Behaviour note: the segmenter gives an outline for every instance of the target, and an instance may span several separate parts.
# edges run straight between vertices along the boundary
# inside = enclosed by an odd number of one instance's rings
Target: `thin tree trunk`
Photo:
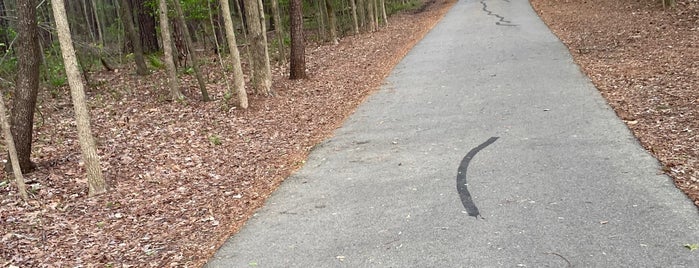
[[[356,0],[349,0],[351,4],[351,8],[353,23],[353,29],[355,34],[359,34],[359,29],[357,9]]]
[[[82,0],[82,10],[87,30],[91,38],[93,43],[97,43],[97,40],[92,26],[90,22],[90,16],[88,10],[87,0]]]
[[[146,75],[150,73],[145,63],[144,56],[141,43],[141,40],[133,22],[133,16],[129,4],[127,0],[121,0],[120,4],[123,17],[122,19],[125,31],[125,33],[129,39],[132,45],[136,64],[136,71],[138,75]]]
[[[0,43],[7,45],[9,43],[8,34],[10,31],[7,18],[7,14],[5,5],[4,0],[0,0]]]
[[[366,7],[365,0],[357,0],[358,11],[358,15],[359,27],[362,29],[366,29]]]
[[[244,15],[244,9],[245,8],[241,7],[241,3],[244,4],[243,0],[233,0],[236,4],[236,9],[237,7],[239,17],[243,26],[241,28],[243,35],[243,39],[244,39],[246,43],[244,44],[245,52],[245,53],[247,57],[249,68],[252,68],[253,64],[252,53],[251,55],[250,46],[250,39],[248,38],[247,29],[247,21]],[[254,76],[254,72],[251,71],[249,74],[250,78],[250,82]]]
[[[331,0],[324,0],[326,11],[328,18],[329,36],[333,44],[338,44],[337,29],[337,22],[335,13],[333,7],[331,3]]]
[[[34,115],[38,92],[41,52],[39,49],[38,28],[36,18],[36,0],[27,0],[18,2],[17,9],[19,22],[17,26],[18,33],[16,46],[17,66],[17,75],[11,115],[12,134],[17,151],[21,171],[25,173],[32,171],[36,166],[30,159],[32,144]]]
[[[371,32],[377,31],[376,30],[378,25],[376,24],[375,17],[376,17],[374,11],[374,0],[365,0],[367,5],[367,15],[368,27],[370,31]]]
[[[96,5],[97,0],[92,0],[91,3],[92,3],[92,7],[93,15],[95,19],[96,23],[96,28],[97,30],[99,43],[100,47],[100,51],[101,51],[104,44],[104,37],[102,25],[102,20],[100,16],[97,7],[97,3]],[[102,9],[103,13],[104,9]]]
[[[319,27],[318,31],[321,38],[321,40],[326,41],[327,39],[327,29],[325,23],[326,19],[325,18],[325,14],[323,6],[324,2],[324,0],[318,0],[316,1],[317,7],[317,14],[316,12],[317,23]]]
[[[172,39],[169,24],[169,19],[167,14],[168,10],[167,5],[167,0],[159,0],[159,19],[160,23],[161,37],[163,44],[164,57],[170,90],[172,100],[179,100],[184,98],[184,96],[179,89],[178,83],[178,79],[176,73],[176,68],[174,62],[172,44]]]
[[[232,60],[233,74],[233,90],[237,93],[239,100],[239,106],[244,109],[248,109],[248,102],[247,95],[240,56],[237,44],[228,0],[220,0],[226,35],[226,38],[229,46],[230,56]]]
[[[290,32],[291,38],[290,73],[290,79],[303,79],[307,78],[305,70],[305,45],[303,35],[303,19],[302,0],[290,0]]]
[[[378,0],[371,0],[371,1],[373,4],[374,17],[376,28],[376,30],[379,30],[380,26],[379,19],[380,14],[378,13],[380,12],[378,8]]]
[[[199,66],[199,62],[198,57],[194,48],[190,32],[185,21],[183,13],[180,5],[179,0],[175,0],[173,3],[177,16],[177,20],[182,28],[183,33],[188,51],[188,55],[192,61],[192,65],[202,96],[202,100],[206,102],[210,100],[204,79],[201,73]]]
[[[253,72],[253,86],[257,92],[269,96],[274,94],[271,88],[271,72],[269,62],[269,57],[265,33],[264,16],[261,12],[261,8],[258,0],[250,0],[245,2],[245,9],[248,25],[248,31],[252,42]]]
[[[272,4],[273,22],[274,20],[275,31],[278,41],[279,53],[280,59],[283,64],[286,63],[286,55],[284,43],[284,33],[283,24],[281,20],[278,3],[278,0],[270,0]]]
[[[69,28],[63,0],[52,0],[52,7],[56,24],[57,33],[59,38],[66,73],[71,90],[71,95],[75,112],[78,135],[83,160],[86,171],[88,184],[88,195],[92,196],[106,192],[107,185],[103,177],[99,158],[96,151],[96,145],[90,129],[90,120],[84,90],[84,86],[77,66],[77,62]]]
[[[385,5],[385,0],[379,0],[379,4],[381,7],[382,17],[385,26],[388,25],[387,15]]]
[[[10,126],[7,119],[7,114],[6,109],[4,104],[4,100],[0,99],[0,122],[5,137],[6,147],[8,148],[9,154],[10,162],[18,189],[18,191],[21,197],[25,202],[28,201],[28,197],[25,182],[22,173],[14,141],[11,133]]]

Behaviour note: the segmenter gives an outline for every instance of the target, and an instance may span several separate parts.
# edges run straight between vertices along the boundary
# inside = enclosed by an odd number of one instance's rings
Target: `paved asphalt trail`
[[[316,147],[303,168],[289,178],[237,235],[231,238],[209,262],[208,267],[631,267],[699,267],[699,252],[684,248],[685,244],[699,243],[699,213],[689,200],[660,172],[658,162],[643,150],[571,59],[566,49],[538,18],[526,0],[461,0],[394,70],[383,89],[370,97],[332,138]]]

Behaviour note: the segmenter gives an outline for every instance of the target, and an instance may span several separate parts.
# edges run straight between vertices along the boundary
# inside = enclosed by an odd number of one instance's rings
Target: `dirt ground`
[[[567,45],[575,60],[596,86],[620,118],[624,120],[643,146],[662,163],[664,172],[673,178],[677,187],[684,191],[699,207],[699,0],[677,0],[677,7],[664,9],[660,1],[642,0],[532,0],[532,5],[557,36]]]
[[[250,96],[250,110],[237,109],[223,98],[226,88],[219,63],[211,62],[203,69],[214,101],[206,103],[200,101],[193,77],[185,75],[181,77],[187,101],[168,103],[165,75],[162,70],[145,77],[136,77],[130,69],[91,74],[88,92],[94,133],[97,138],[103,169],[111,185],[110,193],[87,199],[87,187],[80,156],[68,89],[41,92],[33,152],[39,170],[25,176],[31,188],[31,203],[20,203],[13,184],[3,177],[0,181],[0,267],[201,267],[230,235],[234,234],[264,201],[286,176],[303,165],[307,153],[313,146],[329,136],[368,95],[377,88],[392,68],[410,49],[446,12],[454,0],[430,1],[424,10],[396,15],[378,32],[347,37],[341,40],[339,45],[308,45],[306,62],[310,79],[302,81],[287,80],[287,67],[278,65],[273,69],[275,97]]]
[[[109,193],[93,198],[86,198],[87,188],[81,164],[68,90],[42,91],[33,156],[39,166],[38,171],[27,175],[32,191],[32,200],[28,205],[20,203],[13,184],[3,178],[0,183],[0,267],[200,267],[230,235],[236,232],[287,175],[302,166],[310,148],[331,134],[367,95],[377,88],[390,70],[441,17],[456,0],[437,0],[421,13],[396,15],[378,32],[343,38],[339,45],[309,46],[307,60],[310,80],[288,81],[286,67],[278,65],[274,69],[276,97],[251,96],[251,109],[245,111],[224,100],[225,85],[217,61],[205,66],[210,93],[215,101],[204,103],[199,101],[194,79],[185,75],[182,82],[187,100],[180,103],[168,103],[164,73],[159,71],[145,78],[133,76],[133,69],[92,74],[89,92],[92,120],[105,174],[112,186]],[[699,1],[679,0],[678,8],[665,10],[659,2],[648,0],[531,0],[539,14],[570,49],[576,60],[645,147],[663,163],[665,172],[675,179],[678,186],[699,204],[699,119]]]

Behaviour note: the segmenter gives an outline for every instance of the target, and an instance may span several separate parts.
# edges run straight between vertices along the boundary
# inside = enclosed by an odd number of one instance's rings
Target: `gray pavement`
[[[658,162],[642,148],[571,59],[565,47],[538,18],[526,0],[461,0],[394,70],[383,88],[361,105],[332,138],[316,147],[303,168],[287,179],[249,223],[220,249],[207,267],[617,267],[699,267],[699,252],[684,248],[685,244],[699,243],[699,214],[692,204],[660,170]]]

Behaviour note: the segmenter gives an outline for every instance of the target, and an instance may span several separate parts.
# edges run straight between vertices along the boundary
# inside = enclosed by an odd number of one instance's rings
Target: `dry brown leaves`
[[[644,147],[662,162],[665,172],[674,178],[676,185],[688,195],[699,207],[699,0],[678,0],[677,8],[664,10],[660,1],[614,0],[533,0],[532,4],[549,26],[569,48],[576,61],[590,78],[617,113],[639,139]]]
[[[86,197],[86,183],[81,165],[69,95],[64,90],[54,99],[47,92],[41,96],[39,124],[36,130],[33,159],[39,163],[38,171],[27,175],[32,191],[32,201],[27,205],[20,203],[13,185],[0,186],[0,266],[41,267],[200,267],[230,235],[236,232],[285,177],[300,167],[310,148],[330,135],[368,94],[377,88],[390,70],[437,21],[454,1],[440,0],[419,14],[402,14],[391,18],[388,26],[377,32],[344,38],[340,44],[306,48],[310,80],[290,81],[285,77],[285,67],[277,66],[274,71],[275,98],[252,96],[249,111],[236,109],[222,97],[226,90],[218,62],[211,62],[204,69],[214,101],[206,103],[198,101],[196,84],[190,76],[182,76],[182,87],[188,98],[185,102],[167,102],[166,81],[162,72],[143,77],[132,76],[132,70],[92,74],[89,95],[94,134],[97,138],[104,171],[112,187],[109,193],[91,198]]]

